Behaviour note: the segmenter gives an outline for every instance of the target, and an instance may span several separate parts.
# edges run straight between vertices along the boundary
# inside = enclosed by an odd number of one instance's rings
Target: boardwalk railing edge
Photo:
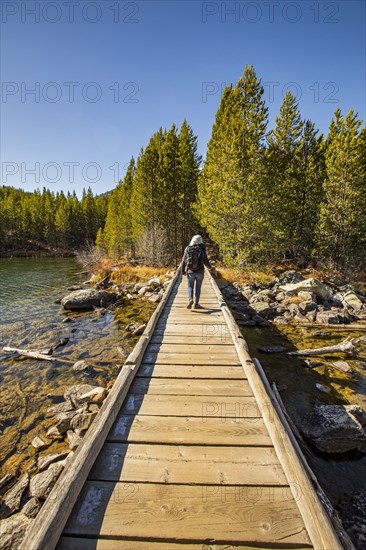
[[[263,377],[267,380],[258,362],[253,361],[249,354],[246,342],[214,278],[207,269],[209,279],[218,299],[222,311],[230,332],[244,371],[255,397],[270,435],[279,460],[282,466],[288,481],[294,498],[297,504],[312,543],[316,550],[343,550],[344,546],[340,542],[330,518],[314,487],[305,467],[297,452],[281,419],[273,394],[267,390],[269,383],[264,384]]]
[[[177,269],[163,296],[136,345],[126,360],[99,412],[74,455],[71,462],[66,465],[38,515],[29,528],[20,546],[20,550],[54,550],[57,544],[78,496],[126,397],[130,387],[140,365],[144,353],[160,316],[181,273],[181,264]]]

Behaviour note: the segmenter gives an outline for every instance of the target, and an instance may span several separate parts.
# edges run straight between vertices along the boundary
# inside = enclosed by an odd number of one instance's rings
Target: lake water
[[[127,303],[117,321],[111,312],[101,317],[95,312],[73,313],[63,311],[60,305],[55,302],[68,293],[68,287],[80,283],[90,276],[80,273],[81,266],[72,258],[44,259],[0,259],[0,274],[1,278],[0,297],[1,326],[0,335],[0,382],[1,386],[0,401],[0,437],[1,441],[0,476],[19,467],[23,470],[31,468],[34,460],[34,449],[30,444],[35,435],[44,436],[54,419],[47,417],[46,410],[61,399],[66,386],[78,383],[88,383],[106,386],[112,384],[124,360],[117,350],[117,346],[122,346],[128,354],[136,341],[123,328],[132,320],[144,321],[151,315],[146,304]],[[69,339],[68,343],[53,352],[58,361],[53,363],[18,357],[2,351],[3,346],[41,350],[47,349],[64,337]],[[72,373],[72,366],[78,359],[84,359],[93,369],[92,378]],[[57,452],[65,443],[53,443],[49,452]],[[65,323],[66,317],[71,321]]]

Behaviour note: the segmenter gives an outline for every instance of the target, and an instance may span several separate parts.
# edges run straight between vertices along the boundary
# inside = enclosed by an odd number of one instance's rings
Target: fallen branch
[[[32,358],[40,360],[51,361],[56,361],[57,359],[48,355],[42,353],[38,351],[33,351],[15,348],[9,347],[3,347],[3,351],[12,353],[16,353],[21,356],[31,357]]]
[[[356,346],[359,341],[351,338],[347,338],[338,344],[314,349],[307,349],[288,352],[288,355],[297,356],[304,355],[309,356],[327,354],[343,352],[353,357],[358,357],[358,354]]]

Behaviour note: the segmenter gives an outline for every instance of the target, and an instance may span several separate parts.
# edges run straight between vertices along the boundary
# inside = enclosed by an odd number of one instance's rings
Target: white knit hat
[[[203,244],[203,239],[200,235],[196,235],[192,237],[190,244],[190,246],[194,245]]]

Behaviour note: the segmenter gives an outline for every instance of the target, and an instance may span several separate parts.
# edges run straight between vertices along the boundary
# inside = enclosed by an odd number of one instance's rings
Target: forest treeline
[[[136,161],[132,158],[124,178],[108,196],[94,197],[89,189],[79,201],[75,195],[54,194],[47,190],[30,193],[3,187],[0,192],[1,208],[1,239],[8,239],[17,232],[25,237],[43,239],[50,243],[57,242],[74,248],[95,240],[97,247],[112,256],[141,256],[150,264],[177,262],[193,233],[199,231],[214,244],[226,265],[242,269],[273,264],[286,260],[306,264],[320,262],[339,268],[366,269],[366,130],[352,109],[345,115],[337,108],[331,121],[327,136],[323,136],[311,121],[302,118],[296,98],[289,92],[285,96],[273,129],[268,130],[268,109],[264,100],[264,89],[252,66],[247,66],[238,82],[224,90],[214,123],[204,163],[197,152],[197,137],[186,120],[179,129],[173,124],[169,130],[160,128],[140,152]]]
[[[74,250],[94,241],[99,227],[104,224],[108,207],[108,195],[94,196],[91,189],[84,190],[80,201],[75,193],[54,193],[47,189],[28,192],[3,185],[0,189],[0,249],[2,254],[21,248],[25,249],[29,247],[33,249],[43,245],[51,249],[69,249]]]

